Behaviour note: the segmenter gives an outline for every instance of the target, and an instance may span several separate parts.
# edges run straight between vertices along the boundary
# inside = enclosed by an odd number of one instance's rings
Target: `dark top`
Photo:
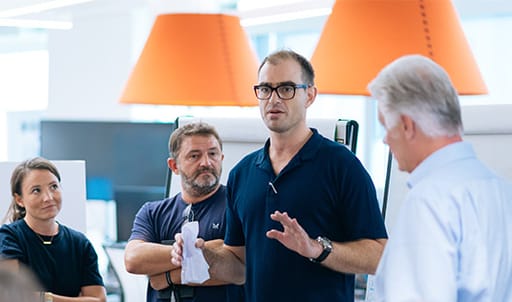
[[[135,218],[131,235],[129,240],[138,239],[146,242],[163,243],[167,243],[174,240],[175,233],[181,232],[181,227],[184,221],[184,212],[187,206],[183,200],[180,192],[173,197],[159,201],[148,202],[143,205],[137,214]],[[225,229],[226,187],[222,185],[216,193],[207,199],[192,205],[191,209],[193,213],[192,217],[199,223],[199,232],[198,236],[205,240],[224,239]],[[223,286],[198,286],[194,288],[194,298],[188,299],[183,299],[183,301],[210,302],[241,301],[242,286],[225,285]],[[160,301],[169,301],[167,300],[158,299],[157,292],[148,285],[147,298],[147,302]]]
[[[283,230],[281,224],[270,219],[270,214],[277,210],[288,213],[290,217],[296,218],[311,238],[325,236],[335,242],[346,242],[365,238],[374,239],[387,237],[386,231],[379,207],[374,186],[368,174],[359,161],[345,146],[322,137],[316,130],[312,129],[313,135],[282,171],[276,176],[271,165],[268,153],[270,143],[269,139],[263,148],[250,154],[243,159],[231,170],[228,181],[228,196],[227,225],[225,245],[246,246],[246,300],[255,302],[288,301],[354,301],[354,275],[336,272],[314,262],[288,249],[279,242],[266,237],[266,232],[271,229]]]
[[[26,265],[34,272],[46,291],[65,296],[76,297],[80,294],[81,286],[98,285],[103,286],[103,281],[98,269],[97,255],[92,245],[84,234],[60,224],[58,234],[54,236],[49,245],[45,245],[32,229],[28,226],[23,218],[10,224],[3,225],[0,229],[0,255],[6,259],[17,259],[22,263]]]

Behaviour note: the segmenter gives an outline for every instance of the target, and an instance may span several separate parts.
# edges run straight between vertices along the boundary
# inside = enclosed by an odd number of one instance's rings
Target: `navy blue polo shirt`
[[[282,171],[277,176],[273,171],[268,152],[270,141],[268,140],[263,148],[246,156],[231,170],[228,181],[228,194],[227,225],[225,243],[232,246],[246,246],[247,279],[246,277],[246,301],[354,301],[354,275],[340,273],[311,262],[306,258],[288,249],[277,241],[266,237],[266,232],[271,229],[283,230],[281,224],[270,219],[270,214],[277,210],[288,213],[290,217],[295,218],[312,239],[320,235],[337,242],[345,242],[366,238],[370,239],[387,238],[384,224],[380,211],[373,182],[359,160],[344,146],[321,136],[316,129],[312,129],[313,135]]]
[[[181,232],[181,227],[184,221],[184,212],[187,205],[181,197],[181,192],[175,196],[161,201],[148,202],[144,204],[136,215],[133,226],[132,233],[129,240],[137,239],[149,242],[161,243],[167,241],[173,240],[176,233]],[[206,240],[223,239],[225,232],[226,186],[221,186],[216,193],[204,200],[191,206],[193,214],[193,220],[197,220],[199,224],[199,232],[198,236]],[[227,285],[223,286],[202,286],[195,287],[195,297],[191,299],[182,299],[185,301],[193,301],[197,302],[206,301],[210,302],[241,301],[242,287],[233,285]],[[157,292],[148,285],[147,302],[160,301],[157,298]]]

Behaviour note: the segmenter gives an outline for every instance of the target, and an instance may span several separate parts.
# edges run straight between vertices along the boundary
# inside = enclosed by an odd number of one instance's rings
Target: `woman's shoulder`
[[[59,223],[59,231],[64,237],[77,240],[88,240],[85,234],[80,231]]]
[[[28,227],[22,218],[21,220],[16,220],[16,221],[3,224],[0,228],[0,232],[21,232],[27,229]]]
[[[70,249],[76,248],[83,252],[88,253],[95,250],[92,243],[86,235],[82,232],[65,225],[59,224],[59,233],[56,238],[58,242],[62,243]]]

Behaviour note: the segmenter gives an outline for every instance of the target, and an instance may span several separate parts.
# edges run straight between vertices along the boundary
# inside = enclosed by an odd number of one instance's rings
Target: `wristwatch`
[[[53,294],[50,292],[44,292],[44,302],[53,302]]]
[[[332,250],[332,241],[325,237],[320,236],[316,238],[316,241],[320,243],[322,245],[323,249],[322,253],[316,258],[309,258],[309,260],[315,263],[320,263],[325,260]]]

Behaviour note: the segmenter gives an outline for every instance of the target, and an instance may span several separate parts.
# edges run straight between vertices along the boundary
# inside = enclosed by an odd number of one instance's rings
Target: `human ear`
[[[408,139],[413,139],[416,134],[416,125],[413,119],[406,115],[401,115],[402,129],[403,127],[404,136]]]
[[[174,174],[179,175],[179,171],[177,167],[177,162],[175,158],[168,157],[167,162],[169,168]]]
[[[25,207],[24,204],[22,197],[22,196],[16,193],[14,193],[14,200],[17,205],[24,208]]]
[[[306,93],[307,91],[307,100],[305,104],[306,109],[307,108],[313,104],[316,98],[318,92],[316,86],[310,86],[312,87],[308,87]]]

